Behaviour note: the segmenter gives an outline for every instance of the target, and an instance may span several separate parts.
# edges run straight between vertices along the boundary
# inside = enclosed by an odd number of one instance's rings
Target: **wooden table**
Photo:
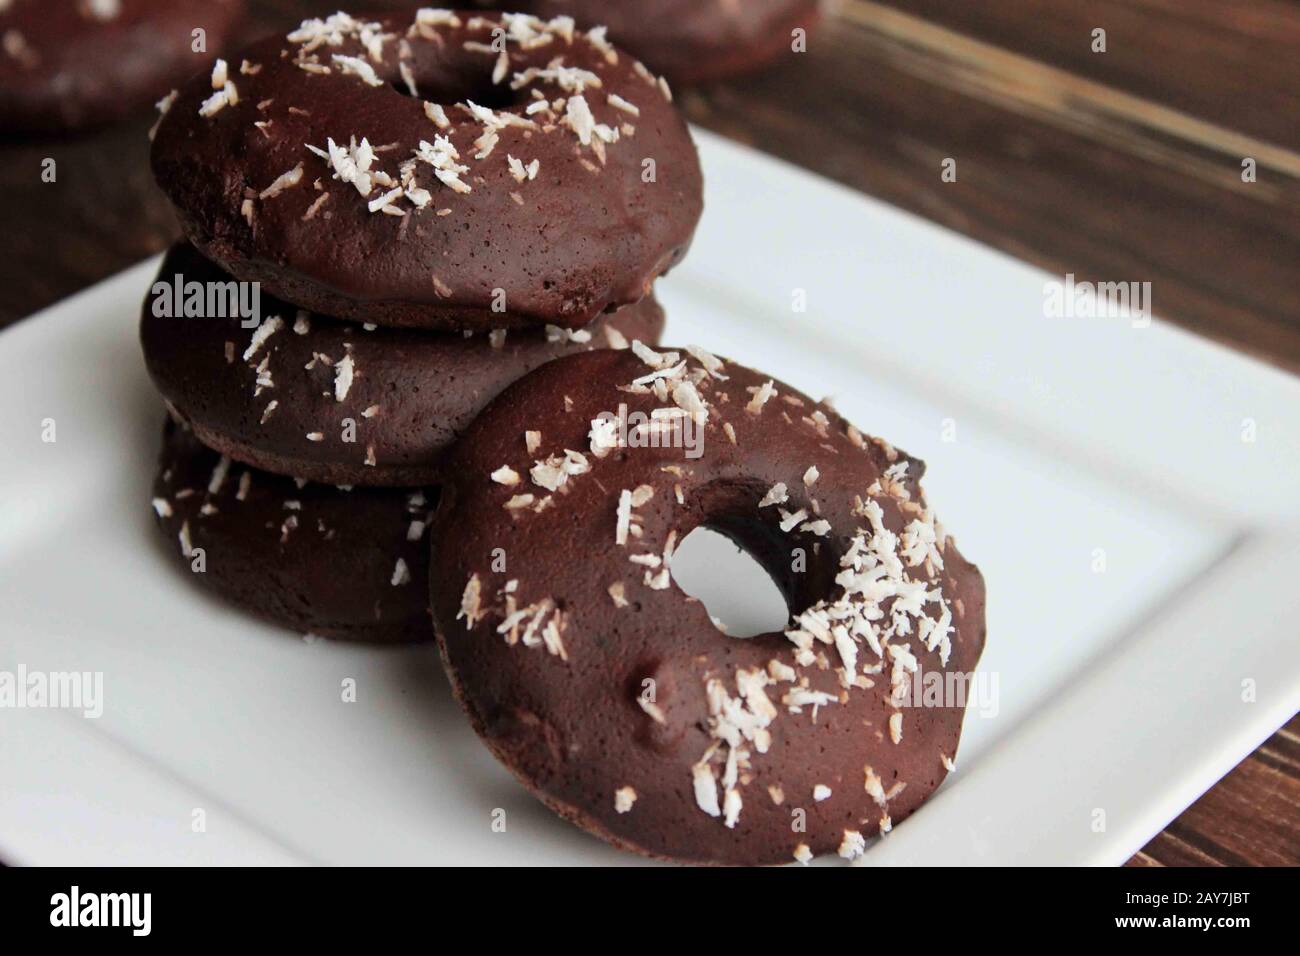
[[[844,0],[811,39],[806,53],[794,54],[764,73],[679,96],[692,121],[888,201],[1059,274],[1073,272],[1082,279],[1151,281],[1158,315],[1288,369],[1300,370],[1300,6],[1291,0],[1226,4],[1215,0],[1006,0],[997,4],[931,0]],[[164,248],[177,232],[169,210],[148,176],[146,117],[87,137],[43,142],[0,141],[0,181],[5,209],[0,246],[1,327]],[[1131,865],[1300,864],[1300,718],[1293,719],[1132,858]],[[280,28],[335,5],[285,0],[254,2],[253,33]],[[944,183],[939,172],[946,157],[957,160],[957,181]],[[56,159],[57,183],[41,182],[44,159]],[[1255,182],[1241,178],[1245,157],[1255,160]],[[1093,52],[1096,28],[1105,29],[1106,52]]]

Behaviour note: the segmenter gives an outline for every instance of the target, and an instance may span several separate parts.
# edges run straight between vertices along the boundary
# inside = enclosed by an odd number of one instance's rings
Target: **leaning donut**
[[[383,325],[478,331],[529,325],[579,328],[604,311],[637,301],[686,251],[701,210],[701,175],[694,145],[664,83],[597,33],[576,31],[571,20],[422,9],[406,17],[363,20],[343,14],[306,22],[286,36],[264,40],[184,87],[166,109],[153,142],[152,167],[192,243],[240,279],[261,281],[268,291],[320,314]]]
[[[938,525],[920,489],[923,464],[879,440],[865,437],[827,407],[772,379],[699,350],[656,352],[636,343],[632,350],[592,352],[551,362],[512,385],[479,416],[456,447],[432,534],[431,601],[442,653],[456,694],[482,739],[519,779],[558,813],[617,845],[658,857],[710,863],[769,864],[830,852],[857,857],[868,838],[908,817],[942,782],[956,754],[964,707],[944,697],[915,707],[914,684],[925,674],[970,674],[985,642],[983,579]],[[675,546],[698,526],[712,526],[745,547],[774,577],[793,613],[788,630],[737,641],[716,630],[703,605],[681,592],[669,573]]]

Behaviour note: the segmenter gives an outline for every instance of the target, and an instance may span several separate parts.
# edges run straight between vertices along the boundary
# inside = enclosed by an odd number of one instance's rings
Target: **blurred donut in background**
[[[66,132],[106,125],[155,103],[182,81],[209,64],[242,19],[244,0],[0,0],[0,132]]]
[[[757,69],[792,51],[795,29],[810,30],[820,18],[820,0],[518,0],[501,2],[479,2],[477,6],[514,9],[547,18],[564,15],[573,16],[581,28],[607,26],[609,39],[676,85],[688,87]]]

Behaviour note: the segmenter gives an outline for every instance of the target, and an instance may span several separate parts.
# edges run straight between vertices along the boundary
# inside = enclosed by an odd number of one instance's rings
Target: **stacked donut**
[[[402,17],[362,19],[339,13],[255,44],[168,96],[153,137],[152,166],[189,239],[169,251],[142,314],[141,335],[146,364],[171,413],[153,500],[159,520],[198,581],[251,612],[307,633],[372,641],[428,640],[428,526],[446,449],[482,407],[511,381],[560,355],[657,339],[664,321],[651,284],[684,255],[701,210],[701,177],[695,149],[666,84],[609,45],[601,31],[579,32],[569,19],[422,9]]]
[[[673,860],[772,864],[836,852],[850,859],[924,802],[953,766],[965,706],[941,690],[975,668],[984,644],[984,581],[936,520],[920,486],[924,463],[854,428],[824,403],[698,347],[657,347],[663,316],[649,293],[655,279],[683,257],[702,207],[699,161],[665,83],[607,42],[603,30],[578,31],[570,19],[423,9],[404,19],[358,20],[340,13],[257,45],[172,96],[154,141],[153,166],[192,243],[171,250],[141,323],[147,366],[171,408],[154,500],[160,523],[195,576],[238,604],[290,627],[340,637],[390,641],[436,637],[453,690],[478,735],[520,781],[559,814],[620,847]],[[731,640],[671,578],[674,550],[695,527],[726,533],[767,568],[793,612],[786,630]],[[256,322],[204,310],[204,290],[241,291],[241,281],[265,290]],[[190,281],[202,320],[157,314],[188,312]]]

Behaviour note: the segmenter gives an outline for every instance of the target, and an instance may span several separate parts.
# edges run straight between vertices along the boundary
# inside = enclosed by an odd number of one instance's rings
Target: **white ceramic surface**
[[[708,209],[690,257],[660,288],[670,319],[666,342],[695,342],[817,394],[832,394],[846,417],[928,461],[927,492],[940,517],[987,576],[989,643],[980,669],[998,678],[997,713],[969,713],[956,772],[928,805],[868,851],[864,863],[1120,863],[1300,706],[1300,478],[1300,382],[1156,322],[1142,329],[1125,320],[1045,318],[1042,273],[928,223],[701,132]],[[173,569],[149,515],[149,489],[162,411],[143,371],[135,333],[138,309],[157,263],[147,262],[0,333],[0,669],[102,671],[106,705],[96,721],[61,711],[0,709],[0,859],[21,863],[634,863],[551,815],[493,762],[461,719],[430,648],[379,650],[303,640],[248,620],[199,593]],[[56,420],[57,442],[41,441],[42,420]],[[341,701],[344,679],[356,679],[358,701]],[[492,830],[495,809],[506,810],[507,832]],[[206,831],[193,832],[194,809],[202,809]],[[1242,441],[1245,420],[1254,421],[1256,441]],[[1243,681],[1255,681],[1255,700],[1243,701]]]

